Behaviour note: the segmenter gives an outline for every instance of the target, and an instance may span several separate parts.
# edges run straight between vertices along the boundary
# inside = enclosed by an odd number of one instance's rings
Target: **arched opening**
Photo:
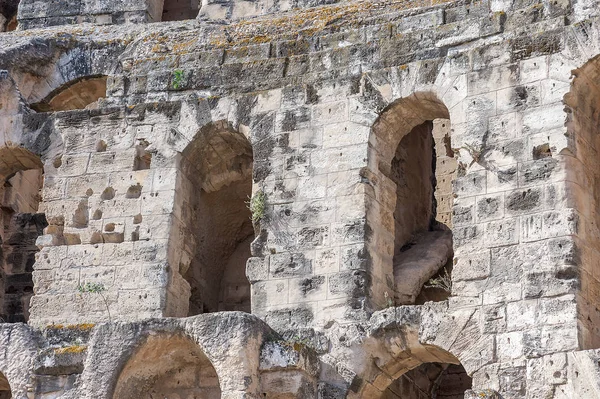
[[[197,137],[182,154],[178,195],[182,197],[180,220],[182,220],[183,254],[179,267],[181,274],[190,285],[191,291],[188,316],[217,311],[231,311],[236,310],[250,312],[250,285],[245,274],[246,262],[250,256],[250,245],[255,235],[247,202],[252,192],[252,173],[253,157],[250,143],[243,134],[221,125],[210,125],[199,133]]]
[[[0,373],[0,399],[10,399],[12,398],[12,394],[9,382],[8,381],[4,374]]]
[[[458,358],[451,353],[437,346],[431,345],[422,345],[416,341],[417,335],[406,329],[399,336],[397,331],[392,332],[386,323],[384,331],[378,331],[377,337],[379,345],[378,356],[374,357],[371,371],[365,373],[361,385],[356,392],[349,392],[347,398],[364,399],[453,399],[464,398],[465,392],[472,388],[472,380]]]
[[[450,122],[448,112],[444,105],[431,95],[421,94],[402,99],[384,111],[374,126],[375,144],[371,149],[371,165],[375,161],[378,185],[376,189],[376,204],[368,213],[374,227],[373,252],[384,267],[380,279],[393,273],[395,294],[393,302],[397,305],[414,304],[447,299],[451,291],[451,275],[453,256],[452,229],[452,182],[458,166],[451,147]]]
[[[196,0],[164,0],[162,15],[162,21],[177,21],[195,19],[199,13],[200,1]]]
[[[46,112],[65,111],[79,109],[94,109],[99,107],[98,100],[106,97],[107,85],[107,76],[95,76],[75,80],[67,83],[52,92],[45,98],[39,102],[31,104],[31,108],[39,112]]]
[[[0,32],[7,32],[16,30],[18,25],[17,18],[17,13],[20,0],[0,0]]]
[[[472,388],[472,380],[461,365],[442,363],[424,363],[418,367],[407,372],[395,380],[384,392],[380,399],[463,399],[466,391]]]
[[[580,277],[580,282],[577,296],[579,341],[582,349],[600,348],[600,276],[597,271],[600,260],[600,105],[600,83],[598,79],[600,72],[600,55],[576,71],[570,92],[564,98],[568,113],[567,124],[567,137],[571,138],[569,151],[560,152],[561,159],[565,161],[567,174],[565,184],[573,205],[576,209],[579,220],[576,240],[577,254],[571,261],[578,265],[580,270],[575,270],[568,264],[555,276],[562,279]],[[533,157],[551,166],[558,161],[554,159],[548,143],[540,143],[534,150]]]
[[[113,397],[115,399],[146,398],[180,398],[217,399],[221,397],[221,391],[217,374],[213,366],[199,346],[186,337],[182,336],[153,335],[148,337],[138,350],[132,355],[119,375]]]
[[[47,224],[45,215],[38,213],[43,174],[42,165],[40,159],[29,151],[18,148],[5,148],[0,149],[0,179],[2,184],[0,188],[0,259],[1,263],[0,276],[0,318],[5,322],[24,322],[28,321],[30,300],[33,295],[33,283],[32,274],[35,261],[35,255],[38,251],[36,244],[37,237],[41,235]]]

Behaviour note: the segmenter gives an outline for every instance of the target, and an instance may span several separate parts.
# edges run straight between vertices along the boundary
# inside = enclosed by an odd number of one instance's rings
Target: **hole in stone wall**
[[[98,232],[93,232],[90,238],[90,244],[94,245],[96,244],[100,244],[104,242],[102,235],[102,233]]]
[[[1,148],[0,156],[0,178],[3,182],[0,188],[0,267],[0,319],[5,322],[27,322],[29,314],[29,303],[33,293],[33,282],[32,275],[35,256],[38,251],[36,241],[47,225],[45,215],[38,213],[43,175],[39,158],[28,151],[17,148]]]
[[[102,219],[103,211],[98,209],[98,210],[95,211],[92,218],[94,220],[98,220]]]
[[[77,208],[74,213],[73,218],[73,227],[78,228],[87,228],[89,221],[89,213],[88,200],[86,199],[80,201]]]
[[[162,21],[177,21],[194,19],[198,16],[200,2],[197,0],[164,0],[163,10],[162,15]]]
[[[101,195],[101,199],[104,200],[110,200],[114,199],[116,193],[114,189],[111,187],[107,187],[103,192]]]
[[[50,93],[47,97],[39,102],[31,104],[30,107],[36,111],[41,112],[51,112],[72,110],[79,109],[95,109],[99,107],[98,101],[102,98],[106,97],[107,83],[107,76],[97,76],[93,77],[87,77],[69,82]]]
[[[58,169],[59,168],[62,166],[62,157],[58,157],[53,160],[53,166]]]
[[[136,242],[134,241],[139,241],[140,236],[139,233],[139,226],[136,226],[136,228],[131,234],[131,241]]]
[[[544,159],[542,158],[552,157],[552,152],[549,144],[547,143],[541,145],[533,147],[533,159],[535,160]]]
[[[142,192],[142,187],[139,183],[137,184],[129,187],[126,193],[126,198],[131,199],[136,199],[140,197]]]
[[[141,143],[136,146],[136,156],[134,160],[134,165],[133,169],[134,171],[150,169],[152,158],[152,154],[145,149],[150,145],[146,141],[142,141]]]
[[[426,363],[405,373],[388,387],[380,399],[394,399],[398,398],[407,399],[463,399],[466,391],[472,388],[472,380],[461,365],[437,363]]]
[[[152,335],[147,339],[128,361],[119,376],[114,394],[112,399],[154,398],[221,398],[221,391],[219,381],[216,371],[210,361],[202,351],[198,345],[186,337],[178,336]]]
[[[105,152],[107,149],[107,145],[105,141],[103,140],[99,140],[96,145],[96,151],[99,152]]]
[[[250,312],[250,285],[245,274],[246,262],[250,256],[250,244],[254,238],[254,232],[251,220],[251,215],[246,203],[252,191],[252,149],[247,139],[240,133],[214,126],[203,129],[183,153],[180,177],[181,187],[180,193],[183,197],[182,216],[186,233],[181,247],[188,250],[181,262],[180,272],[191,286],[189,316],[207,312],[240,310]]]

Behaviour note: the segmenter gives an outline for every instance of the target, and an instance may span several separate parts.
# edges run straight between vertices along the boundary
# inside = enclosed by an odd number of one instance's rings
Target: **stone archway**
[[[462,365],[443,363],[425,363],[407,372],[398,378],[388,386],[381,396],[381,399],[463,399],[465,392],[472,388],[472,379],[468,375]]]
[[[191,290],[188,316],[218,311],[241,311],[250,312],[250,285],[245,273],[247,260],[250,256],[250,244],[255,237],[248,202],[252,192],[253,153],[250,143],[244,135],[223,124],[211,124],[203,129],[182,153],[178,180],[180,211],[178,217],[182,234],[182,255],[179,261],[179,271],[189,284]]]
[[[418,93],[394,102],[383,111],[372,127],[373,143],[369,149],[369,159],[374,180],[379,184],[375,185],[373,206],[368,207],[367,216],[375,238],[369,243],[371,256],[382,266],[376,275],[384,282],[387,276],[394,275],[394,295],[388,292],[387,306],[392,302],[398,305],[422,303],[428,300],[443,300],[450,295],[453,248],[451,227],[452,197],[452,181],[457,169],[457,165],[450,140],[450,124],[448,108],[432,93]],[[427,282],[433,278],[442,283],[428,288]]]
[[[37,103],[31,104],[31,108],[40,112],[49,112],[96,108],[99,107],[97,103],[99,99],[106,97],[107,85],[107,76],[89,76],[66,83],[52,92],[45,98]]]
[[[169,335],[163,334],[149,335],[128,361],[118,377],[113,399],[145,398],[160,397],[192,397],[204,399],[217,399],[221,397],[221,390],[217,373],[209,360],[198,345],[188,338],[182,335]]]

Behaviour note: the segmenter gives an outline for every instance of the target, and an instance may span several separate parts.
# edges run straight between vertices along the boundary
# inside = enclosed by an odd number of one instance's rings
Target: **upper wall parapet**
[[[21,0],[18,16],[20,29],[27,29],[61,25],[73,25],[87,22],[101,24],[145,23],[166,21],[197,20],[204,23],[228,23],[266,15],[297,11],[324,6],[336,5],[344,9],[354,6],[357,10],[386,9],[391,3],[402,4],[403,9],[426,7],[449,2],[448,0],[413,0],[400,2],[387,0],[370,2],[335,0],[292,0],[277,2],[269,0],[254,0],[250,1],[232,0],[131,0],[124,1],[108,0],[100,2],[95,0],[52,2],[40,0]],[[323,9],[323,17],[326,19],[330,12]]]
[[[27,29],[53,26],[78,24],[87,22],[101,24],[143,23],[166,21],[196,20],[202,24],[226,24],[263,16],[279,15],[274,21],[282,19],[298,22],[299,18],[309,25],[329,20],[332,13],[345,12],[337,17],[346,20],[346,15],[358,13],[372,18],[372,11],[378,10],[393,14],[400,10],[416,10],[449,3],[485,8],[495,12],[504,12],[536,5],[540,13],[554,13],[558,9],[568,9],[575,14],[574,20],[578,21],[586,17],[597,15],[597,0],[585,0],[574,3],[568,2],[557,3],[528,1],[516,2],[507,2],[503,0],[468,1],[430,0],[380,0],[374,1],[340,0],[291,0],[275,2],[271,0],[131,0],[124,1],[112,0],[98,1],[94,0],[50,2],[42,0],[21,0],[18,13],[19,29]],[[315,10],[305,15],[307,9]],[[362,19],[361,23],[368,22]]]

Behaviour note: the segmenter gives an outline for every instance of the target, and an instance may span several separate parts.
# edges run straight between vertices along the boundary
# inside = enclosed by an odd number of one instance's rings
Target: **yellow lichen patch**
[[[87,346],[83,345],[74,345],[66,347],[54,349],[54,353],[57,355],[68,354],[76,354],[85,352],[87,350]]]
[[[311,8],[289,13],[280,17],[259,18],[240,21],[225,27],[221,34],[215,32],[211,40],[211,45],[218,47],[223,47],[263,43],[273,40],[281,36],[299,34],[305,36],[312,36],[329,27],[358,26],[367,19],[391,13],[415,8],[428,7],[451,2],[455,0],[405,0],[367,1],[363,0],[355,3]]]
[[[177,43],[173,45],[173,52],[177,53],[181,53],[190,48],[198,41],[194,39],[181,43]]]
[[[70,325],[56,324],[48,325],[47,328],[48,329],[62,330],[63,329],[73,330],[84,331],[88,331],[94,328],[96,324],[90,323],[83,323],[81,324],[68,324]]]

